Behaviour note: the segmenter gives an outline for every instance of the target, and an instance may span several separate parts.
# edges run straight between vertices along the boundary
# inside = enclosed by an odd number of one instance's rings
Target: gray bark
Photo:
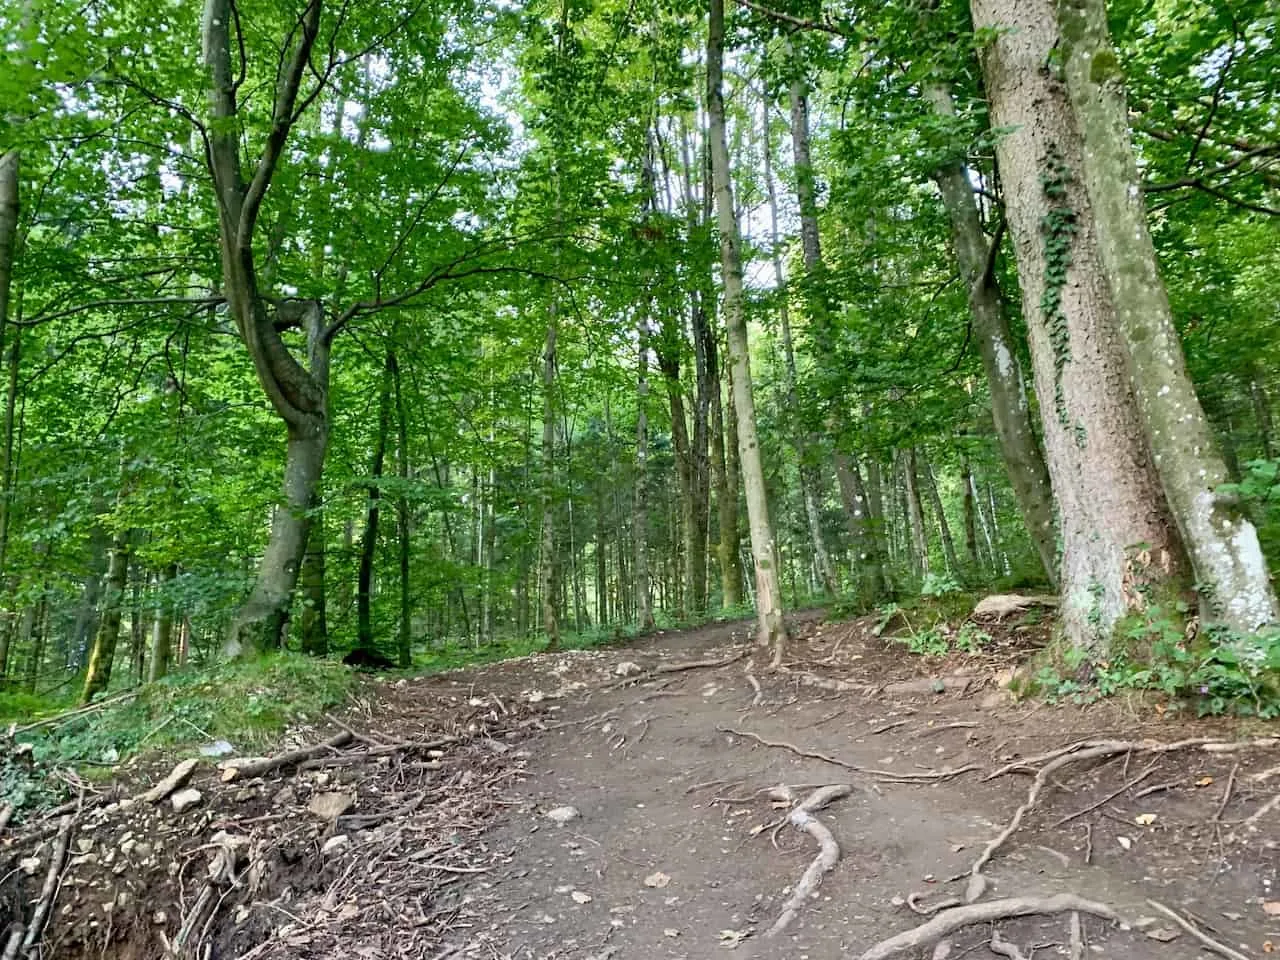
[[[542,373],[543,406],[541,483],[542,487],[541,547],[539,566],[539,586],[543,629],[547,639],[548,649],[558,649],[560,638],[557,599],[559,584],[559,572],[554,515],[555,453],[555,418],[554,395],[556,374],[558,319],[556,315],[556,305],[553,300],[550,308],[551,316],[547,329],[543,358]]]
[[[87,704],[99,693],[107,689],[110,679],[121,626],[122,610],[127,584],[130,554],[130,530],[124,529],[114,534],[110,552],[103,609],[94,643],[91,651],[81,696],[81,703]]]
[[[357,575],[357,648],[375,649],[372,619],[372,596],[374,569],[379,536],[381,493],[380,483],[382,479],[390,422],[392,359],[388,353],[379,392],[378,419],[370,469],[371,481],[367,488],[367,503],[365,524],[361,540],[361,550]]]
[[[1280,610],[1254,525],[1243,514],[1239,502],[1216,491],[1230,479],[1190,377],[1148,229],[1143,192],[1131,141],[1122,72],[1110,38],[1104,0],[1061,0],[1057,3],[1066,86],[1083,143],[1079,166],[1090,201],[1100,257],[1147,437],[1163,488],[1191,562],[1205,615],[1238,630],[1253,630],[1280,619]]]
[[[996,33],[981,57],[993,128],[1010,131],[996,142],[996,154],[1005,191],[1008,223],[1016,255],[1041,415],[1046,457],[1059,509],[1061,622],[1066,639],[1080,649],[1104,655],[1116,623],[1131,607],[1143,604],[1143,591],[1163,593],[1182,584],[1183,551],[1144,438],[1141,417],[1125,367],[1124,349],[1117,336],[1115,315],[1099,253],[1090,199],[1073,173],[1082,170],[1082,146],[1065,91],[1049,69],[1059,39],[1054,18],[1054,0],[971,0],[975,27]],[[1045,222],[1051,210],[1071,212],[1071,234],[1064,278],[1049,291],[1061,299],[1052,320],[1046,317],[1047,264]],[[1058,176],[1051,168],[1066,169],[1059,192],[1050,199],[1041,178]]]
[[[651,630],[655,626],[652,606],[648,549],[648,425],[646,408],[649,390],[648,375],[648,318],[643,316],[638,325],[637,410],[634,507],[633,517],[634,583],[636,618],[641,631]]]
[[[818,493],[818,471],[813,459],[815,440],[804,427],[797,395],[797,374],[790,320],[790,313],[778,232],[778,207],[773,174],[772,147],[768,126],[768,97],[766,93],[763,106],[763,134],[764,176],[770,214],[770,237],[775,284],[779,297],[779,319],[784,355],[784,395],[797,457],[802,499],[816,570],[828,597],[838,594],[839,584],[822,529]],[[815,270],[821,258],[816,246],[816,216],[806,212],[812,206],[811,183],[806,201],[806,190],[801,186],[802,233],[805,237],[805,260],[807,273]],[[808,161],[807,109],[797,117],[794,105],[797,95],[793,92],[793,140],[798,151],[802,143],[806,165]],[[808,230],[813,230],[813,254],[819,259],[811,263]],[[799,128],[794,126],[797,120],[803,125]],[[800,177],[802,184],[808,179]]]
[[[951,226],[953,250],[968,291],[975,341],[981,356],[991,398],[993,418],[1003,460],[1025,524],[1051,584],[1057,581],[1056,535],[1049,473],[1032,424],[1023,372],[1003,306],[1004,296],[990,268],[990,244],[999,242],[998,236],[988,242],[983,232],[970,175],[964,164],[957,160],[941,167],[934,173]],[[956,113],[949,89],[936,83],[925,86],[925,96],[939,116],[952,117]]]
[[[723,305],[736,408],[739,453],[748,514],[755,575],[759,643],[771,649],[774,666],[780,664],[787,638],[776,558],[776,549],[769,513],[761,455],[758,444],[745,315],[740,238],[731,182],[723,94],[724,0],[710,0],[707,66],[707,98],[709,119],[710,151],[724,288]]]
[[[914,561],[916,573],[922,577],[931,573],[929,546],[920,493],[920,484],[916,450],[911,446],[902,457],[902,465],[908,526],[910,534],[911,551]]]
[[[923,478],[931,505],[937,519],[944,557],[949,573],[955,575],[959,573],[960,567],[953,538],[932,466],[927,459],[922,458]]]
[[[389,351],[387,361],[392,383],[397,422],[397,473],[401,483],[401,492],[397,499],[397,521],[399,596],[399,616],[397,638],[398,666],[408,668],[411,664],[412,651],[410,577],[411,568],[410,519],[407,485],[410,476],[409,463],[407,410],[404,403],[398,358],[394,351]],[[490,520],[489,538],[493,538],[493,524]],[[490,539],[489,556],[492,562],[492,539]]]

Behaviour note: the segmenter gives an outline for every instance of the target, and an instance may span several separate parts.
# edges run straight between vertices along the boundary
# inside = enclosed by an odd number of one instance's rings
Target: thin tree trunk
[[[862,599],[866,602],[873,602],[889,593],[889,587],[886,577],[884,551],[875,527],[877,521],[872,517],[868,493],[857,464],[849,455],[837,450],[834,455],[835,468],[848,528],[855,547],[858,577],[862,585]]]
[[[913,552],[916,559],[916,570],[919,575],[926,576],[931,572],[929,545],[920,494],[920,483],[916,449],[910,446],[903,458],[904,485]]]
[[[978,550],[976,510],[971,469],[967,456],[961,458],[962,499],[965,533],[966,554],[975,571],[981,571],[982,565]]]
[[[554,518],[555,452],[555,414],[554,397],[557,362],[557,337],[558,329],[557,306],[553,300],[550,306],[550,318],[547,329],[543,359],[542,385],[543,389],[542,463],[541,480],[542,489],[541,552],[539,567],[539,591],[541,599],[542,623],[549,650],[558,649],[560,641],[559,620],[557,610],[557,596],[559,584],[556,534]]]
[[[178,574],[178,567],[176,563],[170,563],[165,566],[157,583],[157,590],[160,596],[156,617],[154,622],[148,672],[147,676],[148,682],[154,682],[167,675],[172,656],[172,641],[174,617],[174,606],[172,600],[165,596],[165,590],[171,587]]]
[[[741,604],[741,571],[737,562],[736,530],[737,526],[737,509],[736,496],[731,498],[727,460],[729,445],[726,435],[727,421],[731,418],[725,416],[720,385],[718,381],[712,399],[711,419],[712,471],[717,511],[717,561],[720,574],[722,608],[732,608]]]
[[[20,154],[15,148],[0,154],[0,355],[3,355],[4,340],[9,331],[11,293],[17,252],[17,238],[20,210],[19,176],[20,172]],[[9,358],[9,383],[4,422],[3,452],[0,456],[0,590],[6,586],[5,556],[7,547],[12,493],[12,463],[14,408],[18,385],[17,377],[20,354],[20,331],[15,330]],[[0,661],[0,677],[4,664]]]
[[[1273,433],[1271,404],[1264,380],[1264,372],[1260,365],[1255,364],[1248,384],[1255,415],[1255,421],[1263,458],[1270,460],[1275,458],[1275,448],[1273,442]],[[1238,474],[1238,468],[1234,472]]]
[[[393,390],[397,424],[397,473],[401,483],[401,490],[397,499],[397,520],[399,595],[399,616],[397,640],[398,666],[406,669],[411,665],[412,649],[411,626],[410,565],[411,557],[409,504],[407,490],[410,473],[409,464],[407,413],[403,396],[398,357],[394,351],[388,351],[387,362]],[[489,537],[493,537],[493,524],[491,519]],[[490,562],[492,562],[492,542],[489,549]]]
[[[1059,0],[1057,7],[1066,87],[1083,143],[1079,166],[1091,206],[1101,264],[1115,312],[1116,326],[1125,345],[1129,371],[1158,475],[1191,562],[1202,607],[1208,617],[1237,630],[1251,631],[1280,619],[1280,609],[1255,528],[1234,498],[1217,492],[1230,478],[1188,372],[1148,227],[1142,184],[1131,142],[1122,70],[1112,45],[1104,0]]]
[[[37,687],[45,655],[48,630],[48,586],[47,581],[42,587],[39,600],[29,608],[31,618],[29,632],[24,629],[27,634],[26,643],[30,652],[27,664],[27,672],[25,680],[25,691],[33,695],[37,693]]]
[[[937,519],[944,556],[948,571],[954,576],[959,574],[960,566],[951,530],[945,512],[936,477],[931,464],[927,459],[922,457],[923,477],[930,502]]]
[[[1050,477],[1032,423],[1023,373],[1004,307],[1004,296],[995,277],[992,244],[999,243],[999,234],[989,242],[983,233],[970,172],[960,161],[945,164],[934,173],[950,221],[954,253],[968,290],[976,344],[982,359],[991,398],[992,412],[1000,449],[1024,522],[1051,583],[1057,583],[1056,537]],[[956,114],[951,94],[943,84],[933,82],[923,90],[938,117],[951,118]]]
[[[818,472],[814,459],[814,439],[804,425],[797,395],[797,373],[790,321],[790,313],[778,232],[778,206],[772,166],[772,146],[768,126],[768,97],[766,92],[763,105],[764,127],[763,133],[764,177],[770,214],[770,238],[775,287],[779,297],[779,318],[784,356],[784,402],[791,427],[790,431],[797,456],[801,493],[810,542],[824,593],[829,597],[838,593],[839,584],[822,529],[820,509],[818,499]],[[807,152],[808,135],[806,130],[794,134],[793,139],[803,144]],[[806,252],[806,270],[813,270]]]
[[[1115,336],[1116,320],[1089,198],[1078,178],[1084,151],[1066,93],[1050,65],[1061,56],[1053,0],[970,0],[976,29],[991,31],[993,40],[980,52],[993,129],[1008,131],[996,140],[996,154],[1005,191],[1006,214],[1017,262],[1042,422],[1046,457],[1059,510],[1061,551],[1059,612],[1065,638],[1080,651],[1105,656],[1117,621],[1147,595],[1164,596],[1185,584],[1183,551],[1144,434],[1141,415],[1126,372],[1123,346]],[[1003,551],[996,535],[998,566],[1003,564]]]
[[[123,600],[126,592],[130,557],[131,533],[128,529],[120,529],[113,537],[109,558],[103,610],[90,656],[80,699],[82,704],[89,704],[97,694],[107,689],[110,679],[121,626]]]
[[[326,577],[326,548],[325,515],[323,507],[317,507],[313,514],[313,521],[309,531],[300,579],[303,605],[299,625],[301,652],[312,656],[323,657],[328,651]]]
[[[385,364],[379,392],[377,429],[370,467],[370,482],[367,487],[367,503],[365,524],[361,540],[361,552],[358,566],[357,587],[357,649],[375,649],[372,619],[372,596],[373,578],[379,535],[381,487],[390,423],[392,360],[388,353]]]
[[[759,644],[771,649],[773,666],[780,665],[787,638],[777,566],[775,542],[769,513],[763,468],[757,435],[744,302],[741,244],[731,182],[723,94],[724,0],[710,0],[707,67],[707,98],[709,119],[710,151],[719,234],[724,292],[723,303],[737,419],[739,452],[747,505],[755,573]]]

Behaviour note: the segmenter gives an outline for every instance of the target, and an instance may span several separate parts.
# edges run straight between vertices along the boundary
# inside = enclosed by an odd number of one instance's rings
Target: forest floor
[[[9,838],[0,902],[32,919],[46,887],[55,895],[42,956],[197,957],[513,958],[574,960],[1007,956],[1197,957],[1203,943],[1160,908],[1170,909],[1235,958],[1280,952],[1280,744],[1274,726],[1190,719],[1137,698],[1079,706],[1016,701],[1004,688],[1011,667],[1044,641],[1045,627],[986,623],[995,642],[980,655],[923,659],[874,634],[872,618],[831,625],[812,612],[794,616],[786,672],[769,672],[752,656],[748,623],[661,634],[608,650],[542,654],[433,677],[367,684],[363,698],[324,728],[295,730],[293,743],[329,745],[262,763],[238,758],[195,771],[192,807],[136,795],[168,772],[171,762],[132,772],[136,785],[94,794]],[[972,918],[963,909],[922,914],[971,889],[993,911],[1015,898],[1081,897],[1029,905],[1050,913],[962,925],[940,944],[928,931]],[[779,932],[771,933],[825,837],[839,847],[839,860]],[[1036,800],[973,881],[973,864],[1029,799]],[[818,787],[847,784],[810,815],[790,812]],[[873,946],[929,922],[912,950]],[[792,799],[769,798],[780,784],[791,788]],[[1089,914],[1106,908],[1120,923]]]

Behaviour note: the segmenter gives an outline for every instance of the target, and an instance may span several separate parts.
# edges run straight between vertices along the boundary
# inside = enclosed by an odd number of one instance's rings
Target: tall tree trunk
[[[780,665],[787,639],[776,559],[777,552],[769,513],[763,468],[757,434],[744,302],[741,244],[731,182],[723,94],[724,0],[710,0],[707,67],[707,99],[709,119],[710,153],[719,233],[724,294],[723,303],[737,419],[739,452],[746,499],[755,572],[758,642],[772,651],[772,665]]]
[[[970,563],[976,571],[981,571],[982,565],[978,547],[976,510],[974,494],[972,472],[967,456],[961,459],[962,502],[964,521],[966,553]]]
[[[654,344],[657,361],[668,400],[672,430],[672,442],[679,494],[679,518],[684,550],[687,557],[696,549],[693,457],[688,431],[680,373],[679,358],[684,339],[673,317],[669,312],[664,312],[659,334]],[[679,596],[692,600],[693,584],[689,581]],[[687,612],[682,608],[676,611],[677,617],[683,619]]]
[[[991,30],[994,38],[981,54],[993,128],[1008,132],[996,141],[996,154],[1006,194],[1006,212],[1016,254],[1043,428],[1046,457],[1059,510],[1061,548],[1060,613],[1065,637],[1080,650],[1104,655],[1110,643],[1115,623],[1151,589],[1157,597],[1185,583],[1182,546],[1166,504],[1144,434],[1141,415],[1126,372],[1123,346],[1115,336],[1116,318],[1098,248],[1091,201],[1079,180],[1083,148],[1064,89],[1047,66],[1059,55],[1053,0],[971,0],[975,28]]]
[[[954,253],[967,288],[974,335],[986,376],[1000,449],[1023,519],[1050,582],[1057,582],[1057,553],[1052,494],[1048,470],[1033,427],[1023,373],[1004,308],[1004,296],[993,271],[1000,231],[989,242],[983,233],[970,172],[958,158],[941,166],[934,174],[950,221]],[[950,90],[940,83],[926,85],[924,95],[940,118],[954,118],[955,110]]]
[[[89,659],[80,700],[82,704],[89,704],[97,694],[107,689],[110,679],[121,626],[122,610],[127,584],[130,557],[131,531],[122,528],[114,534],[110,550],[103,610]]]
[[[711,470],[717,510],[717,536],[716,549],[721,588],[721,603],[724,608],[737,607],[741,602],[741,573],[735,560],[737,553],[735,545],[730,541],[731,531],[736,532],[737,522],[737,510],[736,497],[730,500],[727,462],[726,419],[719,380],[712,395],[711,418]]]
[[[731,364],[726,364],[724,372],[725,388],[725,403],[723,411],[723,440],[725,469],[724,498],[718,507],[720,526],[719,556],[721,565],[723,585],[733,584],[725,590],[725,606],[742,605],[745,576],[742,555],[739,521],[739,510],[741,479],[737,418]]]
[[[398,664],[402,669],[411,666],[412,648],[411,625],[410,566],[411,557],[409,504],[407,491],[409,476],[408,424],[397,354],[389,350],[387,357],[387,366],[391,379],[397,422],[397,471],[401,488],[397,501],[397,525],[399,592],[399,611],[397,641]],[[494,527],[491,516],[489,530],[490,544],[488,554],[492,564]],[[492,631],[492,621],[488,627]]]
[[[551,316],[547,328],[542,369],[543,410],[541,484],[542,488],[541,547],[539,566],[539,591],[541,599],[542,623],[547,640],[547,649],[552,650],[559,648],[560,636],[557,602],[559,574],[554,512],[555,508],[555,411],[554,398],[557,364],[557,344],[558,322],[554,300],[549,308]]]
[[[1271,403],[1265,384],[1265,373],[1260,364],[1254,364],[1249,383],[1249,391],[1253,406],[1257,431],[1263,457],[1269,460],[1275,458],[1275,448],[1273,442],[1273,433]],[[1238,476],[1238,469],[1228,471]]]
[[[24,624],[24,632],[29,653],[25,683],[26,692],[33,695],[37,693],[37,689],[41,667],[45,658],[48,630],[48,582],[43,584],[39,600],[29,608],[30,621],[28,630]]]
[[[299,627],[301,652],[312,656],[323,657],[328,653],[326,570],[326,540],[324,507],[318,506],[313,513],[313,521],[309,530],[300,578],[302,598],[302,608]]]
[[[17,239],[20,211],[19,177],[20,171],[20,154],[15,148],[0,154],[0,355],[3,355],[4,340],[9,331],[11,293],[17,252]],[[17,378],[20,349],[20,333],[15,331],[9,359],[9,386],[4,422],[3,452],[0,456],[0,589],[4,588],[6,577],[5,558],[8,539],[11,499],[14,408],[18,385]],[[0,677],[4,664],[0,661]]]
[[[927,576],[931,571],[928,539],[926,530],[920,493],[920,483],[916,449],[910,446],[902,458],[902,465],[908,522],[911,538],[912,551],[915,558],[916,572],[921,576]]]
[[[948,572],[955,576],[961,571],[954,541],[939,490],[936,475],[930,462],[922,456],[923,477],[932,508],[937,517],[941,542]]]
[[[357,635],[356,648],[373,650],[376,646],[373,635],[372,614],[372,595],[373,577],[379,537],[381,486],[390,422],[392,359],[388,352],[379,392],[377,430],[370,468],[370,482],[367,487],[367,503],[365,524],[362,537],[357,582]]]
[[[174,618],[174,605],[172,599],[165,597],[165,590],[171,587],[178,574],[178,566],[175,562],[166,565],[162,571],[157,585],[160,598],[154,623],[147,680],[153,683],[167,675],[172,657],[172,642]]]
[[[790,321],[789,298],[783,269],[778,230],[778,208],[772,161],[772,146],[768,126],[769,99],[766,92],[763,104],[763,128],[764,176],[770,214],[770,238],[775,287],[779,297],[779,319],[784,355],[784,400],[797,456],[802,500],[816,568],[825,594],[830,597],[838,593],[839,585],[822,528],[818,494],[818,472],[814,457],[815,439],[804,425],[797,395],[797,373]],[[808,134],[806,129],[793,135],[793,140],[802,144],[807,156]],[[806,254],[806,271],[814,270]],[[807,128],[807,108],[803,108],[804,123]],[[796,116],[793,101],[793,124]],[[816,322],[825,322],[825,318],[817,318]],[[816,215],[812,225],[816,228]]]
[[[1132,146],[1122,71],[1111,41],[1104,0],[1057,0],[1066,87],[1083,143],[1079,166],[1090,203],[1101,263],[1127,356],[1127,365],[1160,481],[1191,561],[1203,610],[1209,618],[1248,632],[1280,619],[1280,610],[1256,531],[1234,498],[1216,492],[1230,479],[1189,374],[1149,231],[1141,179]]]
[[[687,553],[687,575],[690,611],[697,617],[707,613],[708,579],[707,568],[710,496],[709,423],[712,395],[718,388],[718,361],[715,337],[706,308],[706,298],[700,293],[695,300],[691,317],[695,362],[695,387],[690,444],[690,463],[691,495],[689,527],[686,533]]]
[[[233,23],[237,22],[231,0],[205,0],[201,41],[212,120],[208,125],[207,152],[216,203],[223,294],[261,388],[286,428],[286,451],[282,498],[273,515],[270,534],[253,589],[229,626],[226,649],[233,656],[281,646],[301,567],[324,464],[329,428],[328,408],[330,344],[337,327],[328,327],[319,301],[293,301],[274,309],[261,288],[253,241],[263,203],[297,117],[301,85],[320,27],[322,0],[311,0],[290,32],[274,97],[271,129],[249,179],[242,173],[242,133],[237,72],[233,65]],[[297,325],[306,333],[306,365],[298,361],[282,338],[282,328]]]

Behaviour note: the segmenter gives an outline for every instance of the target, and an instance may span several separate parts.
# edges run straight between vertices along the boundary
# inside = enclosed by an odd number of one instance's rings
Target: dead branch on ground
[[[927,922],[882,941],[863,953],[858,960],[886,960],[899,954],[935,943],[957,930],[973,925],[1024,916],[1050,914],[1072,911],[1091,914],[1115,922],[1120,919],[1112,907],[1071,894],[1058,894],[1048,897],[1013,897],[956,907],[940,912]]]
[[[227,763],[223,769],[222,780],[226,782],[257,777],[288,766],[294,766],[304,761],[318,757],[348,744],[354,739],[351,733],[342,731],[320,744],[303,747],[273,757]]]

